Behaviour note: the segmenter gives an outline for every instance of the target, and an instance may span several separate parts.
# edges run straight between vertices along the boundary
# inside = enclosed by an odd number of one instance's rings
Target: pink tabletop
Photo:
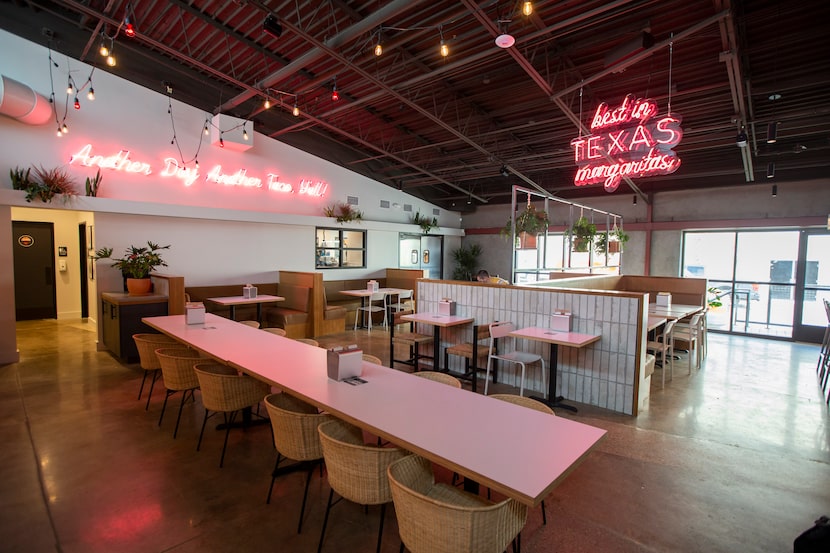
[[[142,319],[149,325],[288,392],[392,442],[528,505],[537,505],[604,436],[605,430],[557,417],[369,363],[364,363],[362,377],[368,383],[356,386],[327,379],[326,351],[208,314],[204,325],[186,325],[181,315]]]
[[[359,297],[367,297],[375,293],[382,293],[386,295],[394,295],[406,292],[409,292],[409,289],[389,288],[380,288],[375,292],[367,290],[369,289],[345,290],[338,292],[345,295]]]
[[[205,298],[208,300],[223,305],[240,305],[247,304],[266,303],[283,301],[286,299],[280,296],[264,295],[258,295],[254,298],[246,298],[242,296],[216,297],[210,298]]]
[[[698,305],[673,304],[669,307],[657,306],[656,304],[650,303],[648,309],[649,315],[653,315],[665,317],[669,319],[683,319],[703,309],[703,307]]]
[[[474,321],[474,318],[454,315],[444,315],[436,313],[417,313],[402,316],[401,320],[432,325],[442,327],[447,327],[470,323]]]
[[[582,334],[580,333],[555,331],[548,328],[538,327],[529,327],[515,330],[509,333],[510,336],[567,346],[578,348],[600,340],[601,335]]]

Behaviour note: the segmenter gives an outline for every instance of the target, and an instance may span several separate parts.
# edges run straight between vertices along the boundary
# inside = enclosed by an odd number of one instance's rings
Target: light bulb
[[[220,136],[219,142],[220,146],[220,148],[224,148],[224,142],[222,137]]]
[[[334,89],[333,89],[331,97],[332,101],[338,101],[339,99],[339,94],[337,90],[336,85]]]
[[[300,115],[300,111],[296,102],[295,103],[292,112],[295,117],[297,117]]]
[[[243,126],[243,138],[246,142],[249,138],[247,131],[246,131]]]
[[[76,96],[74,100],[74,109],[79,110],[80,110],[80,103],[78,97]]]
[[[91,101],[95,100],[95,95],[94,90],[91,86],[87,94],[87,98]]]
[[[203,131],[205,136],[208,136],[210,132],[209,133],[209,128],[207,124],[208,123],[206,123]]]
[[[445,40],[441,40],[440,47],[440,53],[442,57],[447,57],[449,54],[449,50],[448,45],[443,41]]]
[[[111,54],[107,57],[106,62],[108,66],[112,67],[116,66],[116,58]]]
[[[68,126],[64,123],[61,128],[61,132],[66,135],[69,131]]]
[[[383,51],[382,44],[379,42],[375,45],[374,50],[374,55],[378,57],[382,55]]]
[[[106,57],[109,56],[110,52],[108,47],[102,42],[99,49],[99,52],[102,57]]]
[[[195,167],[198,171],[199,167],[199,162],[197,157],[195,160]]]
[[[66,91],[69,96],[70,95],[72,94],[74,90],[72,85],[71,82],[69,82]]]
[[[266,98],[263,105],[266,110],[270,108],[271,106],[270,99],[266,97]]]
[[[128,21],[130,20],[129,19],[125,19],[126,24],[125,27],[125,35],[131,38],[135,37],[136,32],[134,27],[132,23]]]
[[[60,125],[57,129],[56,134],[57,137],[62,137],[63,135],[62,131],[60,127]]]
[[[533,12],[533,7],[532,2],[528,1],[524,1],[522,5],[522,11],[523,15],[528,16],[530,16]]]

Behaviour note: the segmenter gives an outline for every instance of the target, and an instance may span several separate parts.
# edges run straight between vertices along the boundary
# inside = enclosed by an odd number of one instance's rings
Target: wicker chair
[[[392,463],[387,470],[401,539],[410,553],[502,553],[521,531],[527,519],[527,507],[511,499],[495,503],[445,484],[435,483],[430,461],[416,455],[411,455]]]
[[[523,396],[519,396],[511,394],[493,394],[489,397],[503,401],[551,415],[555,416],[554,410],[547,405],[541,402],[531,398]],[[543,525],[547,525],[546,509],[544,500],[541,501],[541,506],[543,518]]]
[[[155,382],[159,376],[161,367],[155,352],[157,349],[170,346],[178,343],[175,339],[163,334],[146,333],[148,334],[134,334],[133,338],[139,354],[140,365],[144,372],[137,400],[142,398],[141,397],[148,373],[152,373],[152,380],[145,407],[146,411],[149,407],[150,400]]]
[[[437,382],[461,389],[462,385],[460,380],[448,374],[434,371],[418,371],[420,372],[411,373],[416,376]]]
[[[196,364],[194,368],[199,382],[205,414],[196,450],[199,451],[207,420],[214,415],[221,412],[224,419],[226,430],[219,467],[223,466],[224,459],[229,433],[237,412],[258,404],[270,391],[270,385],[245,375],[240,375],[228,367],[215,364]]]
[[[193,366],[201,358],[197,351],[183,347],[174,348],[159,348],[155,352],[160,362],[163,382],[166,392],[158,424],[161,425],[169,397],[177,392],[181,391],[182,395],[173,437],[176,439],[183,406],[188,393],[193,398],[194,390],[200,386]]]
[[[270,327],[272,328],[268,328],[262,329],[265,331],[276,335],[285,337],[287,332],[283,329],[278,327]]]
[[[364,354],[362,355],[363,361],[383,366],[382,360],[379,357],[369,354]]]
[[[322,423],[333,419],[330,415],[319,413],[317,408],[285,393],[267,395],[264,401],[270,418],[277,457],[273,472],[266,503],[270,503],[272,493],[282,459],[290,459],[308,464],[308,473],[300,513],[297,533],[301,532],[309,485],[314,468],[322,461],[323,455],[317,428]]]
[[[417,371],[419,367],[420,358],[427,357],[420,354],[420,347],[434,342],[434,337],[431,335],[419,334],[414,332],[414,323],[409,322],[410,331],[400,333],[396,332],[396,326],[405,323],[400,317],[413,312],[407,311],[393,312],[391,306],[388,311],[388,315],[390,335],[390,367],[394,368],[395,362],[410,365]],[[395,359],[395,345],[404,345],[408,347],[409,353],[409,359]]]
[[[250,320],[245,320],[241,321],[237,321],[241,324],[243,324],[249,326],[253,328],[260,328],[260,324],[258,321]]]
[[[409,453],[396,447],[380,447],[364,444],[362,430],[343,421],[335,419],[321,424],[318,429],[328,475],[328,480],[331,488],[317,551],[321,552],[330,511],[333,504],[333,497],[335,492],[343,498],[361,505],[381,505],[380,523],[376,551],[380,553],[386,504],[392,501],[387,472],[388,466]]]
[[[297,338],[294,340],[308,345],[310,345],[315,347],[319,347],[319,342],[313,339],[309,338]]]

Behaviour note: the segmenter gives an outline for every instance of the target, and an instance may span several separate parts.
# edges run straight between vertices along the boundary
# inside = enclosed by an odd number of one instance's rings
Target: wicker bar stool
[[[434,381],[457,388],[463,388],[460,380],[448,374],[432,371],[419,371],[417,372],[411,373],[412,375]]]
[[[224,419],[226,430],[219,467],[223,466],[224,459],[229,433],[237,413],[246,408],[250,408],[258,404],[270,391],[269,385],[246,375],[237,374],[236,371],[227,366],[212,363],[208,364],[196,364],[194,368],[199,382],[205,414],[196,450],[199,451],[207,419],[218,413],[222,413]]]
[[[519,534],[525,524],[527,516],[527,507],[510,498],[496,503],[445,484],[435,482],[430,461],[416,455],[410,455],[391,464],[387,470],[402,543],[411,553],[502,553]]]
[[[323,460],[323,454],[317,428],[322,423],[333,419],[331,415],[319,413],[317,408],[285,393],[267,395],[264,401],[270,418],[277,457],[273,472],[266,503],[270,503],[273,488],[282,459],[290,459],[308,464],[308,470],[299,519],[297,533],[301,532],[309,485],[314,468]]]
[[[386,504],[392,501],[387,470],[390,464],[404,457],[409,452],[393,447],[380,447],[364,444],[362,430],[341,420],[335,419],[321,424],[318,429],[327,471],[329,484],[331,488],[317,551],[321,553],[329,514],[333,505],[333,497],[335,492],[343,498],[361,505],[381,505],[380,521],[376,551],[380,553]]]
[[[173,436],[174,440],[176,438],[184,403],[189,392],[192,399],[194,392],[199,386],[199,382],[193,367],[200,358],[200,354],[194,350],[182,347],[175,348],[159,348],[155,352],[160,362],[163,382],[166,389],[165,397],[158,423],[161,426],[169,397],[177,392],[181,391],[182,395]]]
[[[383,366],[382,360],[378,357],[370,354],[362,354],[363,361]]]
[[[147,411],[155,382],[159,376],[161,367],[155,352],[158,348],[168,347],[172,345],[179,344],[176,340],[164,334],[149,333],[133,334],[133,339],[136,345],[139,355],[140,365],[144,372],[137,400],[142,398],[141,397],[148,373],[152,373],[152,380],[145,407]]]

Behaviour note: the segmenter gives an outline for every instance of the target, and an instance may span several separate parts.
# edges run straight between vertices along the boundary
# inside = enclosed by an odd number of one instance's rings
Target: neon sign
[[[215,165],[204,177],[204,181],[229,187],[263,188],[276,193],[295,194],[312,197],[324,197],[328,187],[327,182],[302,179],[297,186],[280,180],[280,176],[274,173],[268,173],[265,179],[248,175],[247,169],[242,168],[230,173],[224,172],[221,165]],[[117,154],[109,156],[93,155],[91,144],[87,144],[70,157],[70,164],[76,163],[88,167],[95,166],[121,172],[148,175],[154,173],[150,163],[130,160],[130,150],[120,150]],[[187,187],[194,185],[201,177],[198,166],[188,167],[182,165],[174,158],[168,157],[163,160],[163,167],[157,176],[179,180]]]
[[[672,174],[680,167],[681,161],[672,149],[682,140],[681,117],[671,114],[657,119],[658,107],[653,101],[628,95],[619,106],[612,109],[605,102],[599,105],[591,122],[591,136],[574,138],[570,143],[574,150],[575,162],[578,167],[574,179],[574,185],[579,186],[602,183],[607,192],[616,191],[623,177],[641,177]]]

